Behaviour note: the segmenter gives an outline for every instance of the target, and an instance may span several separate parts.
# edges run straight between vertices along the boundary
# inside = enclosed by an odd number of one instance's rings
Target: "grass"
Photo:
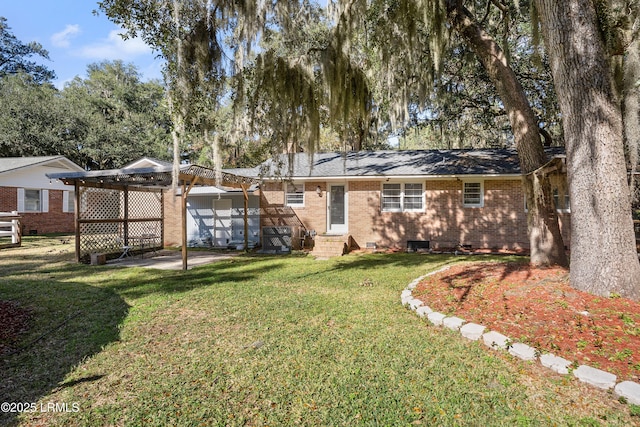
[[[400,305],[399,292],[413,279],[455,259],[450,257],[412,254],[378,254],[351,256],[320,262],[304,256],[244,256],[183,272],[88,266],[70,263],[73,246],[54,239],[26,237],[22,248],[0,252],[0,300],[12,300],[34,311],[30,329],[17,345],[22,350],[0,358],[0,401],[67,404],[68,411],[50,411],[22,414],[0,414],[0,423],[34,425],[306,425],[310,426],[377,425],[629,425],[638,422],[638,417],[608,394],[582,385],[569,378],[556,376],[462,338],[452,332],[433,328]]]

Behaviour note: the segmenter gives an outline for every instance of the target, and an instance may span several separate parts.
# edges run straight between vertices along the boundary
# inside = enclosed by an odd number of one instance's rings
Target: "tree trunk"
[[[625,147],[627,152],[626,160],[630,167],[631,174],[629,177],[629,182],[632,204],[637,203],[640,199],[638,192],[636,174],[639,160],[640,136],[640,94],[636,83],[640,80],[640,40],[633,40],[626,50],[623,63],[622,103]]]
[[[573,287],[600,295],[616,294],[635,299],[640,298],[640,264],[636,250],[633,229],[629,189],[627,185],[623,146],[623,131],[621,111],[613,89],[609,64],[598,27],[594,2],[590,0],[534,0],[538,11],[562,114],[567,156],[568,180],[571,202],[571,262],[570,279]]]
[[[544,174],[544,165],[548,162],[541,139],[537,121],[522,87],[507,61],[505,54],[496,42],[473,18],[470,12],[455,1],[449,1],[448,20],[480,60],[494,84],[507,112],[513,132],[523,178],[523,186],[527,200],[528,212],[528,231],[531,254],[531,263],[538,265],[568,265],[563,241],[553,200],[551,186],[548,175]]]
[[[183,49],[180,31],[180,2],[177,0],[173,0],[173,9],[172,14],[175,31],[176,54],[175,75],[169,77],[173,79],[169,93],[169,102],[173,125],[171,133],[173,142],[172,188],[175,192],[179,186],[180,154],[181,142],[184,137],[184,121],[186,118],[186,114],[184,114],[186,94],[184,90],[185,71],[183,69]]]

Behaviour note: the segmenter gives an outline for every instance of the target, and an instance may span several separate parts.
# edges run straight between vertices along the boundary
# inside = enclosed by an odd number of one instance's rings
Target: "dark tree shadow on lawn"
[[[355,258],[348,256],[342,258],[331,268],[335,270],[352,269],[370,270],[373,269],[382,269],[390,267],[404,267],[408,268],[422,266],[436,269],[447,264],[458,262],[480,262],[509,261],[517,263],[524,263],[528,262],[523,257],[515,255],[484,255],[422,254],[398,252],[399,253],[379,253],[369,254]],[[469,274],[474,275],[476,271],[475,267],[470,267]],[[504,274],[508,274],[507,269]]]
[[[394,267],[416,267],[422,265],[437,265],[444,264],[458,260],[467,259],[458,256],[450,255],[434,255],[418,254],[396,253],[375,253],[355,258],[350,256],[346,256],[341,259],[331,268],[335,270],[352,269],[358,269],[365,270]]]
[[[257,258],[244,256],[215,262],[210,264],[199,266],[188,271],[173,270],[144,269],[144,274],[137,274],[124,281],[118,276],[112,280],[106,280],[100,285],[116,292],[123,297],[135,299],[154,294],[162,294],[169,295],[187,292],[197,289],[216,285],[222,283],[238,283],[238,286],[245,286],[246,283],[259,278],[261,274],[280,268],[284,265],[276,259],[266,258],[270,262],[253,264]],[[102,266],[93,268],[111,269],[111,266]]]
[[[518,262],[510,262],[496,263],[497,267],[493,267],[487,270],[486,266],[482,264],[475,264],[467,266],[462,272],[457,272],[453,274],[449,274],[445,272],[440,275],[440,280],[445,283],[451,288],[456,288],[456,281],[466,283],[466,286],[473,286],[484,282],[490,279],[501,281],[508,280],[509,276],[515,273],[525,272],[525,278],[531,277],[531,273],[532,267],[530,263],[523,261]]]
[[[10,301],[29,312],[28,329],[6,346],[0,356],[0,402],[33,403],[60,387],[69,387],[79,383],[98,380],[108,372],[96,373],[64,383],[64,379],[77,365],[87,358],[98,353],[108,344],[119,340],[119,326],[127,315],[129,307],[119,295],[112,290],[95,287],[76,282],[51,281],[44,283],[28,281],[0,285],[0,300]],[[0,425],[12,425],[17,423],[18,413],[0,412]],[[55,402],[71,406],[73,402]],[[77,402],[81,407],[83,402]]]
[[[513,261],[510,262],[504,262],[492,263],[492,268],[487,268],[486,264],[482,263],[472,264],[467,266],[461,271],[456,270],[455,272],[447,271],[443,272],[438,276],[438,280],[446,285],[455,295],[458,303],[462,303],[466,300],[473,288],[489,281],[503,282],[513,276],[518,275],[517,281],[526,280],[532,276],[532,268],[535,268],[528,262],[523,260]]]

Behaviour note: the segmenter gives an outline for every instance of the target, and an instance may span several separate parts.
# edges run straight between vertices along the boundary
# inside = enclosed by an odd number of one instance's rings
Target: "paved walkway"
[[[139,255],[122,259],[114,259],[107,262],[108,265],[114,266],[151,268],[167,270],[182,270],[182,255],[180,250],[160,250],[156,253],[150,252],[145,253],[143,258]],[[208,264],[233,257],[239,254],[239,252],[214,252],[198,250],[199,251],[188,251],[187,265],[189,270],[193,267]]]

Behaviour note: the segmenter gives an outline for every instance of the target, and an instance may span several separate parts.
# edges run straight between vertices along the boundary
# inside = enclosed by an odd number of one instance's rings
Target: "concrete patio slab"
[[[166,270],[182,270],[182,255],[179,250],[158,250],[155,254],[151,253],[145,253],[143,258],[138,255],[121,259],[108,260],[107,265],[117,267],[135,267],[150,268]],[[231,258],[240,254],[240,252],[189,251],[187,261],[188,269],[198,266],[204,265]]]

